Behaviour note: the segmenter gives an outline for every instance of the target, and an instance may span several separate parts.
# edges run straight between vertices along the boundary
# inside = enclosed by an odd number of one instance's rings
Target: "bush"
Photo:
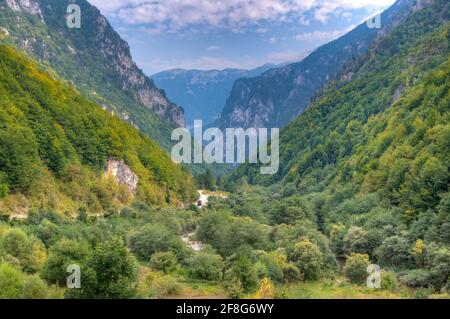
[[[363,284],[367,280],[368,276],[367,269],[369,265],[369,257],[367,254],[363,254],[353,253],[347,260],[344,268],[344,272],[346,276],[352,283],[357,284]]]
[[[290,263],[288,263],[284,268],[283,270],[284,276],[285,281],[289,283],[292,282],[302,281],[304,279],[303,276],[300,271],[294,264]]]
[[[4,199],[8,195],[9,189],[8,185],[3,183],[1,183],[1,177],[0,180],[0,199]]]
[[[444,247],[435,250],[430,253],[429,260],[429,266],[431,269],[430,275],[431,274],[432,285],[437,289],[441,289],[446,285],[447,281],[450,276],[450,249]]]
[[[433,227],[431,228],[432,234],[431,234],[436,240],[438,242],[449,245],[450,243],[450,193],[447,193],[442,199],[438,207],[438,215],[434,218],[433,223]]]
[[[231,281],[227,281],[225,285],[228,297],[231,299],[239,299],[243,296],[244,292],[244,290],[242,284],[239,279],[235,278],[234,277]]]
[[[138,218],[138,212],[132,208],[126,207],[127,208],[123,208],[120,212],[120,216],[123,218]]]
[[[447,294],[450,294],[450,277],[449,277],[445,286],[443,289]]]
[[[25,278],[24,274],[17,269],[8,264],[0,264],[0,299],[20,299],[24,285],[24,278]]]
[[[165,272],[163,273],[168,273],[174,271],[176,268],[178,263],[175,254],[171,252],[160,252],[153,254],[151,258],[150,259],[150,267],[155,270]]]
[[[240,282],[244,291],[248,292],[252,290],[256,287],[258,283],[258,279],[256,271],[254,267],[255,259],[253,253],[249,247],[244,246],[239,249],[237,253],[230,258],[230,259],[226,261],[232,265],[225,274],[225,280],[230,282],[236,279]]]
[[[396,274],[392,272],[388,271],[382,271],[381,276],[381,287],[383,290],[394,291],[398,289],[398,283]]]
[[[343,248],[346,255],[350,255],[354,253],[367,254],[368,252],[368,232],[358,227],[351,227],[348,231],[343,240],[343,244],[344,244]]]
[[[167,297],[171,295],[176,295],[180,290],[180,286],[178,282],[176,277],[169,275],[163,275],[159,273],[152,272],[148,272],[145,276],[142,283],[143,287],[140,288],[144,290],[144,297],[149,298],[163,298]]]
[[[90,248],[86,243],[65,239],[64,239],[54,244],[50,249],[48,258],[43,268],[42,277],[50,283],[62,285],[66,285],[66,280],[68,275],[66,271],[69,265],[76,264],[80,266],[82,270],[87,263],[92,253]]]
[[[60,234],[58,225],[55,224],[47,219],[44,219],[38,227],[37,232],[37,237],[44,243],[47,248],[51,246],[57,241]]]
[[[283,268],[286,263],[286,256],[277,252],[270,253],[265,253],[259,258],[259,262],[261,262],[266,270],[266,276],[263,275],[259,278],[269,277],[272,281],[280,283],[284,282],[284,277]]]
[[[296,244],[293,252],[290,258],[295,264],[304,276],[305,280],[317,280],[321,277],[323,268],[323,255],[317,245],[313,243],[306,239],[305,239]]]
[[[415,288],[419,288],[428,287],[432,284],[431,275],[429,271],[424,269],[415,269],[409,271],[403,272],[399,274],[399,279],[401,283],[409,287]]]
[[[190,277],[198,279],[209,280],[214,281],[222,279],[224,265],[222,257],[219,255],[206,252],[199,252],[188,260],[187,264],[188,264],[187,268]]]
[[[156,288],[158,293],[158,297],[160,297],[179,294],[180,289],[180,285],[175,277],[171,276],[164,276],[160,278],[159,278],[156,283]]]
[[[48,295],[48,288],[45,282],[41,280],[38,276],[30,276],[25,282],[22,293],[22,298],[27,299],[46,299]]]
[[[276,294],[276,292],[275,288],[273,284],[269,278],[264,278],[261,282],[260,287],[256,293],[255,295],[255,299],[274,299]]]
[[[384,240],[380,247],[376,250],[376,254],[377,258],[381,265],[399,268],[403,268],[408,267],[412,265],[413,259],[410,253],[410,245],[406,239],[398,236],[394,236]]]
[[[12,229],[3,236],[0,245],[5,253],[10,255],[20,261],[20,265],[23,271],[30,273],[34,273],[40,270],[46,257],[45,254],[45,250],[42,244],[38,242],[28,238],[25,232],[20,229]]]
[[[78,298],[125,299],[133,298],[136,294],[135,285],[135,281],[137,277],[137,263],[134,257],[130,254],[121,238],[114,238],[110,240],[97,245],[87,264],[86,268],[82,273],[84,278],[81,289],[72,289],[67,296]]]
[[[164,225],[158,224],[151,224],[143,227],[129,237],[128,244],[132,252],[139,258],[143,260],[149,260],[152,255],[158,252],[165,252],[172,251],[177,257],[180,260],[186,257],[187,253],[187,248],[178,236],[167,229]]]

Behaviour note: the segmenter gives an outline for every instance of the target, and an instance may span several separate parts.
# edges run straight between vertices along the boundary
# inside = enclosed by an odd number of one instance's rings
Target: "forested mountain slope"
[[[235,172],[234,177],[248,176],[250,182],[270,184],[283,180],[295,181],[299,184],[319,186],[314,182],[328,180],[325,176],[334,175],[341,161],[348,160],[362,147],[369,147],[370,137],[374,137],[387,126],[376,123],[381,120],[374,115],[381,114],[388,117],[396,110],[404,108],[406,113],[412,111],[404,106],[408,98],[420,99],[418,103],[425,97],[418,95],[419,85],[426,85],[424,77],[438,67],[444,67],[449,55],[448,46],[448,5],[445,1],[437,0],[428,7],[410,16],[407,21],[374,44],[368,54],[348,64],[341,74],[342,78],[349,78],[348,74],[353,74],[353,80],[343,80],[334,82],[321,92],[317,101],[311,105],[310,109],[288,125],[280,134],[280,169],[277,175],[263,176],[256,174],[257,168],[253,165],[244,165]],[[380,150],[379,156],[390,146],[393,141],[398,142],[402,139],[407,139],[413,131],[408,130],[400,139],[384,138],[385,144]],[[430,111],[438,107],[438,103],[427,105]],[[446,100],[436,97],[436,101],[445,105]],[[378,131],[368,130],[374,126],[378,127]]]
[[[67,6],[74,1],[64,0],[0,0],[0,26],[9,34],[4,41],[26,51],[37,60],[55,70],[61,77],[74,83],[79,90],[109,111],[134,125],[167,148],[170,140],[170,133],[174,126],[182,126],[184,122],[183,110],[169,101],[163,91],[156,88],[152,80],[146,76],[136,65],[132,59],[128,44],[120,37],[101,13],[85,0],[75,2],[81,7],[81,28],[68,28],[66,22]]]
[[[245,191],[240,193],[241,198],[236,198],[235,212],[241,216],[269,217],[269,222],[294,229],[309,219],[313,220],[317,228],[328,237],[331,248],[336,257],[347,261],[344,271],[351,276],[352,263],[377,263],[385,271],[394,270],[400,281],[408,286],[425,288],[434,293],[450,289],[450,194],[449,190],[450,178],[450,14],[448,1],[434,0],[427,6],[411,15],[407,20],[375,43],[364,57],[347,65],[344,75],[353,72],[353,80],[335,82],[320,94],[320,99],[281,132],[280,145],[281,162],[279,174],[271,177],[261,176],[255,165],[243,165],[232,175],[231,180],[241,184],[242,179],[259,185],[252,194],[244,181]]]
[[[192,178],[173,162],[159,146],[130,125],[113,116],[78,93],[74,88],[56,81],[36,64],[10,47],[1,45],[0,50],[0,211],[10,211],[16,214],[41,207],[64,212],[74,213],[78,209],[86,209],[90,212],[97,212],[113,210],[126,205],[133,197],[149,204],[158,206],[192,201],[195,191]],[[117,184],[115,180],[104,176],[104,169],[109,159],[124,161],[140,179],[134,196],[127,188]]]
[[[218,122],[219,127],[283,127],[300,114],[306,109],[317,92],[330,81],[334,80],[346,63],[365,53],[378,36],[388,33],[394,27],[400,23],[412,12],[418,10],[429,2],[428,0],[399,0],[381,15],[381,29],[369,28],[365,22],[344,36],[321,47],[300,62],[277,69],[271,70],[258,77],[236,81]]]

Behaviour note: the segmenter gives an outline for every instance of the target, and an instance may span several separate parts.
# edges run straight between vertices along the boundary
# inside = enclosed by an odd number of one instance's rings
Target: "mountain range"
[[[242,78],[256,77],[269,70],[279,66],[272,64],[267,64],[251,70],[235,69],[213,70],[189,70],[177,69],[160,72],[152,76],[155,84],[166,92],[168,98],[184,108],[186,121],[190,128],[193,124],[194,120],[202,120],[207,125],[213,123],[221,112],[229,95],[235,81]]]
[[[341,66],[365,53],[371,45],[378,37],[386,34],[412,12],[419,9],[429,2],[429,0],[419,0],[415,6],[412,0],[400,0],[382,14],[381,19],[381,29],[370,28],[365,22],[342,37],[319,48],[300,62],[268,71],[258,77],[243,79],[236,81],[217,122],[217,126],[222,128],[231,127],[283,127],[303,112],[314,98],[316,93],[328,83],[336,78],[340,71]]]
[[[137,299],[244,298],[248,299],[361,298],[450,298],[450,2],[446,0],[399,0],[382,15],[382,29],[370,29],[363,24],[343,37],[315,51],[304,61],[264,72],[259,76],[238,80],[219,120],[222,125],[280,126],[279,171],[272,175],[260,175],[261,164],[242,164],[229,175],[215,180],[210,170],[195,179],[186,167],[175,164],[160,144],[177,121],[180,110],[138,70],[127,53],[126,45],[91,5],[78,1],[94,19],[86,30],[63,31],[62,7],[73,1],[4,0],[0,12],[0,299]],[[74,269],[72,284],[83,284],[77,289],[69,289],[66,271]],[[369,269],[376,270],[370,277],[377,289],[367,287]]]

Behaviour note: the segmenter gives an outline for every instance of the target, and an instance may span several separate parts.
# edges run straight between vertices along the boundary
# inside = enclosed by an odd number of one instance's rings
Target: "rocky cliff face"
[[[315,94],[331,80],[336,79],[342,68],[356,56],[366,53],[371,44],[380,36],[402,21],[413,9],[415,5],[421,5],[429,0],[400,0],[382,15],[382,29],[371,29],[364,23],[341,38],[321,47],[301,62],[289,65],[282,68],[271,70],[258,77],[236,81],[218,121],[218,126],[223,128],[230,127],[282,127],[305,111]]]
[[[42,12],[40,8],[40,6],[37,0],[6,0],[6,4],[14,11],[19,12],[25,12],[31,15],[39,17],[43,22],[43,17]]]
[[[112,158],[108,160],[107,165],[105,169],[105,174],[106,176],[110,175],[114,177],[118,183],[126,186],[131,193],[135,194],[139,181],[139,177],[121,160],[117,160]]]
[[[158,89],[150,79],[137,66],[131,56],[129,46],[115,31],[104,16],[93,6],[85,0],[75,1],[81,8],[81,29],[69,29],[66,24],[66,10],[72,0],[0,0],[0,27],[6,28],[11,34],[11,41],[17,46],[28,51],[32,56],[44,63],[48,64],[62,76],[76,85],[78,89],[94,99],[108,110],[123,118],[122,114],[127,114],[130,121],[145,132],[156,134],[158,130],[151,131],[159,125],[156,118],[147,112],[157,115],[163,121],[167,121],[177,126],[184,126],[184,110],[168,100],[163,91]],[[29,19],[30,15],[37,19]]]
[[[99,52],[104,60],[110,61],[111,66],[117,73],[121,82],[121,87],[126,91],[130,92],[134,97],[148,108],[163,118],[168,120],[180,126],[184,126],[184,117],[183,110],[172,103],[167,99],[163,92],[156,87],[151,79],[145,75],[132,59],[128,43],[116,37],[115,41],[111,41],[110,36],[111,31],[115,33],[105,17],[99,14],[97,18],[98,34],[97,32],[96,40],[99,45]]]

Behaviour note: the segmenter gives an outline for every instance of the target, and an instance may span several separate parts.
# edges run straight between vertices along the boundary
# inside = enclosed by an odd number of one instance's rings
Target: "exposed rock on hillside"
[[[139,181],[139,177],[121,160],[111,159],[108,160],[107,165],[105,169],[105,175],[110,175],[114,177],[118,183],[127,186],[128,190],[132,193],[136,192]]]

